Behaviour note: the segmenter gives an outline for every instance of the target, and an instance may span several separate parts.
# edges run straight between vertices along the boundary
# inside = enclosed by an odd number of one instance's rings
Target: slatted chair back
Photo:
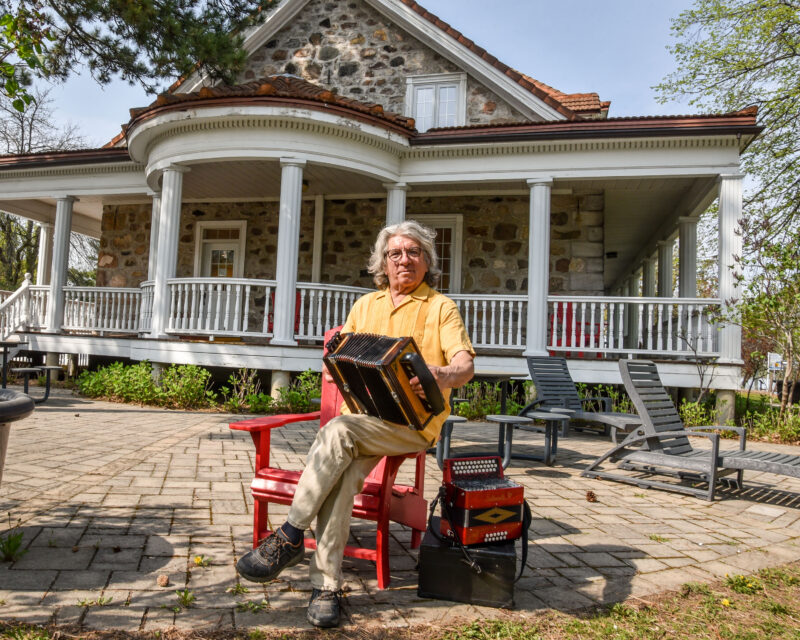
[[[645,360],[619,360],[619,366],[625,388],[641,419],[645,434],[648,438],[648,448],[652,451],[659,451],[671,455],[681,455],[693,451],[688,436],[684,435],[672,436],[664,438],[658,434],[670,432],[679,432],[686,433],[685,428],[672,400],[660,380],[655,363]]]
[[[529,371],[536,391],[537,408],[547,409],[554,407],[563,407],[577,411],[583,410],[583,406],[574,383],[569,372],[566,359],[562,357],[527,357]]]

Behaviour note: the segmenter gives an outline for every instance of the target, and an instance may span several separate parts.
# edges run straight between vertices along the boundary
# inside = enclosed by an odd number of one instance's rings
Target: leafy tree
[[[776,351],[781,352],[786,363],[781,396],[781,417],[790,403],[790,388],[797,379],[800,350],[800,233],[796,230],[775,230],[775,222],[769,217],[765,216],[756,222],[745,220],[741,221],[744,233],[751,239],[754,251],[747,257],[739,257],[737,261],[742,272],[736,275],[742,289],[741,299],[737,300],[728,319],[741,325],[744,329],[748,340],[773,345]],[[752,277],[753,272],[758,273],[758,277]]]
[[[746,210],[759,210],[768,205],[777,221],[786,222],[794,217],[800,206],[800,47],[800,3],[796,0],[696,0],[693,8],[682,12],[672,23],[672,34],[678,42],[669,48],[676,59],[678,70],[668,76],[656,88],[664,102],[672,98],[689,99],[690,104],[715,111],[733,111],[748,105],[759,106],[758,122],[765,128],[749,147],[743,158],[743,170],[757,181],[745,199]]]
[[[15,109],[8,98],[0,97],[0,154],[27,154],[85,147],[85,141],[75,126],[68,124],[60,128],[53,125],[52,101],[47,91],[33,90],[34,100],[26,111],[20,112]],[[15,290],[22,282],[25,272],[36,273],[40,227],[31,221],[8,213],[0,212],[0,289]],[[82,248],[91,246],[84,237],[73,233],[71,254],[78,255],[86,253]],[[88,270],[84,264],[88,258],[88,254],[77,269],[83,273]]]
[[[247,57],[242,47],[244,29],[260,21],[278,0],[0,0],[0,90],[12,99],[12,106],[20,111],[33,102],[33,96],[26,87],[31,75],[63,80],[84,63],[98,83],[105,84],[117,76],[133,84],[139,83],[149,92],[155,92],[159,83],[198,71],[214,79],[231,80],[244,66]]]

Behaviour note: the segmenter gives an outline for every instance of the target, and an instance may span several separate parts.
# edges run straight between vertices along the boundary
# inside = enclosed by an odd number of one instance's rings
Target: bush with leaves
[[[471,420],[483,420],[487,415],[502,414],[502,382],[492,383],[480,381],[473,381],[465,385],[459,390],[455,410],[456,414]],[[532,385],[532,381],[523,381],[522,387],[515,392],[509,393],[506,399],[506,405],[505,414],[510,415],[517,415],[525,405],[528,392]]]
[[[207,369],[194,365],[173,365],[164,370],[160,376],[159,383],[162,400],[164,405],[182,409],[192,409],[204,407],[215,406],[217,402],[217,394],[210,389],[211,374]]]
[[[278,395],[272,406],[275,413],[307,413],[313,409],[312,400],[321,397],[321,374],[310,370],[302,372],[286,387],[279,388]]]

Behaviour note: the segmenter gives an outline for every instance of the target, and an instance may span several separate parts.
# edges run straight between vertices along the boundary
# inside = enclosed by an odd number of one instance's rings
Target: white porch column
[[[149,194],[152,198],[150,238],[147,279],[149,281],[154,279],[157,261],[158,244],[160,223],[161,193],[152,192]]]
[[[53,224],[42,222],[40,226],[38,253],[37,262],[36,285],[45,285],[49,284],[52,265],[53,231]]]
[[[275,305],[274,312],[274,331],[271,345],[292,346],[297,344],[294,338],[294,328],[300,225],[302,197],[302,178],[306,161],[293,159],[281,159],[281,185],[277,253]]]
[[[626,347],[637,349],[639,344],[639,320],[640,304],[628,304],[626,312],[626,318],[628,319],[627,328],[627,334]],[[639,297],[640,283],[640,273],[637,271],[626,280],[627,295],[634,299]]]
[[[527,342],[524,356],[547,356],[547,327],[548,309],[547,298],[549,290],[550,240],[550,215],[552,179],[532,179],[527,181],[530,191],[529,218],[528,282],[527,319]]]
[[[642,271],[642,297],[654,297],[656,291],[655,268],[655,260],[652,256],[643,260]]]
[[[657,293],[658,297],[672,297],[673,287],[673,241],[658,241],[658,289]]]
[[[76,198],[69,196],[57,198],[52,257],[49,298],[46,310],[46,333],[58,333],[63,322],[65,293],[64,288],[67,282],[67,276],[73,204]]]
[[[154,285],[152,317],[150,338],[165,338],[170,309],[170,293],[167,281],[176,275],[182,193],[183,174],[190,169],[176,165],[172,165],[163,170],[161,183],[162,187],[157,227],[158,233],[156,259],[153,276]]]
[[[406,192],[410,189],[406,183],[387,183],[383,185],[387,190],[387,198],[386,225],[398,224],[404,221],[406,216]]]
[[[739,293],[734,275],[735,263],[734,256],[742,256],[742,237],[734,232],[742,215],[742,187],[743,175],[739,174],[730,175],[721,175],[719,179],[720,188],[719,199],[719,290],[718,297],[722,300],[723,309],[728,306],[729,301],[738,297]],[[741,328],[735,325],[722,325],[719,336],[720,362],[741,363]]]
[[[697,229],[698,219],[691,217],[679,217],[679,298],[697,298]]]

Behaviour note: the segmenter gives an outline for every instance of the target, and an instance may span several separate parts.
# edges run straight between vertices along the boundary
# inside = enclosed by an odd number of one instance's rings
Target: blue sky
[[[658,104],[652,87],[674,68],[674,61],[666,49],[670,41],[670,20],[692,5],[691,0],[610,0],[604,3],[593,0],[454,0],[421,0],[420,4],[465,34],[505,63],[564,92],[597,91],[602,99],[612,101],[610,116],[680,114],[693,112],[689,106],[674,103]],[[76,123],[91,143],[101,145],[119,132],[120,125],[128,120],[130,107],[144,106],[153,100],[140,89],[118,81],[102,89],[88,76],[78,76],[52,91],[57,120]]]

